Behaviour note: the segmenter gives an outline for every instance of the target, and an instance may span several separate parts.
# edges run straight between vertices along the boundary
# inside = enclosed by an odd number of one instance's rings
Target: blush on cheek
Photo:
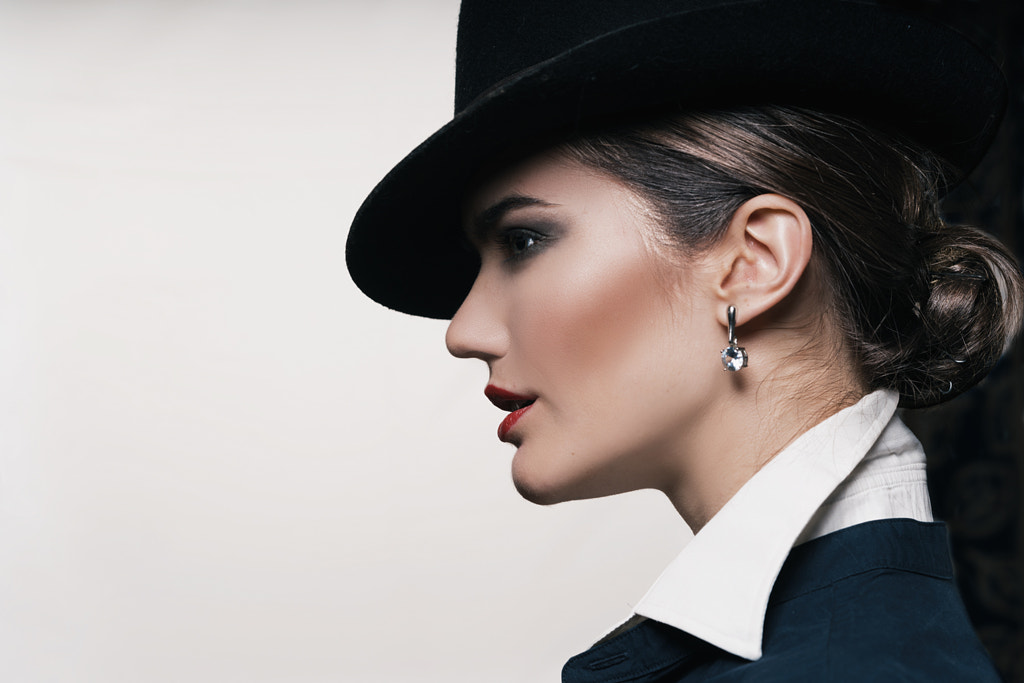
[[[664,315],[665,304],[660,287],[655,284],[651,273],[645,266],[647,260],[634,257],[591,262],[588,268],[575,271],[572,281],[567,282],[558,306],[551,309],[545,324],[562,335],[561,349],[578,363],[587,365],[600,374],[616,365],[616,359],[634,344],[656,322],[655,315]]]

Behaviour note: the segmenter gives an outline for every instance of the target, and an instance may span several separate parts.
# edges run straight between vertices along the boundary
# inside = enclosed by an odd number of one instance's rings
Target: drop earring
[[[722,350],[721,354],[721,358],[724,369],[732,372],[736,372],[748,365],[748,356],[745,348],[739,346],[735,334],[735,322],[736,310],[735,306],[730,305],[727,310],[728,328],[728,347]]]

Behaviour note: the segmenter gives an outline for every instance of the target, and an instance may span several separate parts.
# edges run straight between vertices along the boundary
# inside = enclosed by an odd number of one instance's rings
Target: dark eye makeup
[[[505,256],[505,261],[509,263],[519,262],[538,253],[550,238],[547,234],[528,228],[511,226],[498,231],[495,236],[498,247]]]

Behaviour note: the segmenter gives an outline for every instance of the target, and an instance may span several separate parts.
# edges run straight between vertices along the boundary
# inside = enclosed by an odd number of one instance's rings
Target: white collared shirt
[[[920,443],[896,415],[897,393],[881,389],[864,397],[856,404],[837,413],[800,436],[754,475],[693,538],[634,608],[634,615],[653,619],[687,632],[722,649],[749,660],[760,659],[764,618],[772,587],[792,546],[862,522],[899,517],[933,521],[925,476],[925,457]]]

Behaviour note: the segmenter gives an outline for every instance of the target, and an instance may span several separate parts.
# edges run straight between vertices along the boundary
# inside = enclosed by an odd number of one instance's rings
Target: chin
[[[525,500],[538,505],[551,505],[573,499],[575,496],[569,495],[569,486],[559,485],[551,475],[545,476],[545,472],[523,466],[518,452],[512,463],[512,480],[517,491]]]
[[[547,506],[562,502],[570,498],[557,495],[557,491],[553,491],[545,487],[532,485],[519,479],[513,478],[513,482],[518,493],[526,500],[534,504]]]

